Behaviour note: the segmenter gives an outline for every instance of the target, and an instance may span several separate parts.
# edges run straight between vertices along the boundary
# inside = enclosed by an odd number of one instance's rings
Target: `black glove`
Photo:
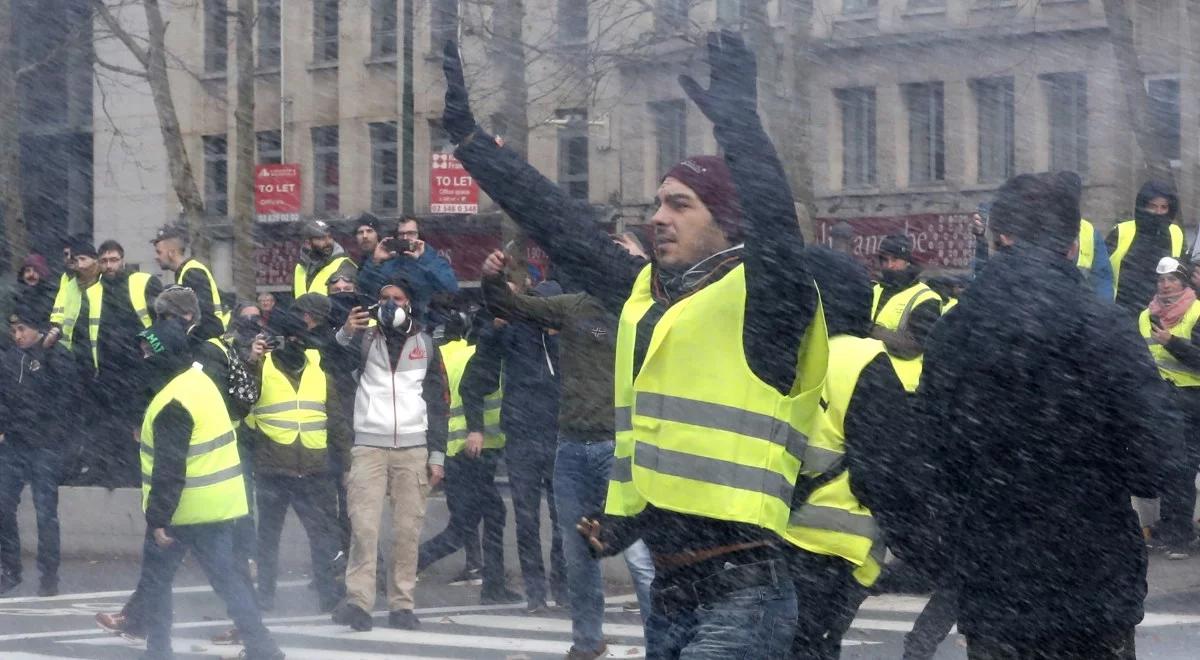
[[[729,30],[708,33],[708,61],[710,68],[710,85],[706,91],[691,76],[681,75],[678,80],[685,92],[715,126],[727,126],[734,122],[744,121],[750,116],[757,116],[757,76],[755,55],[746,46],[741,36]]]
[[[459,144],[477,128],[476,122],[471,112],[468,94],[457,44],[451,40],[447,40],[444,46],[443,68],[447,85],[442,123],[444,129],[455,144]]]

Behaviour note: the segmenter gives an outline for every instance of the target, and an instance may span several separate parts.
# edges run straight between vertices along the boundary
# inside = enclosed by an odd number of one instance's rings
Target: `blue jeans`
[[[61,473],[59,449],[28,446],[11,437],[0,446],[0,566],[5,574],[19,579],[22,574],[21,549],[16,515],[23,485],[29,482],[36,514],[38,537],[37,565],[43,582],[56,582],[60,559],[60,531],[58,515],[58,489]]]
[[[608,476],[613,460],[614,441],[585,443],[560,436],[553,477],[555,499],[562,542],[573,633],[573,643],[579,650],[590,651],[598,650],[603,642],[602,631],[604,596],[600,562],[591,557],[586,543],[574,528],[581,516],[592,514],[603,509],[607,490]],[[633,579],[644,622],[651,610],[650,585],[654,576],[654,568],[648,549],[640,541],[625,551],[625,559]]]
[[[728,658],[773,660],[788,657],[798,615],[796,595],[786,570],[782,569],[776,583],[737,589],[688,607],[666,612],[654,611],[646,630],[647,660],[723,660]],[[655,592],[664,586],[656,582]]]
[[[147,625],[147,658],[169,659],[174,657],[171,647],[172,603],[171,587],[176,572],[186,553],[190,551],[205,573],[216,594],[224,601],[228,613],[245,643],[247,658],[267,657],[279,651],[262,622],[251,585],[246,579],[245,571],[236,569],[233,548],[234,521],[171,527],[166,532],[176,541],[164,549],[152,542],[146,543],[143,561],[143,587],[142,598]]]

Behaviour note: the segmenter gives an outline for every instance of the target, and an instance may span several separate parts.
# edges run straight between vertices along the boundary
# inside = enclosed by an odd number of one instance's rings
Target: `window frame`
[[[393,214],[399,209],[399,156],[398,125],[395,120],[380,122],[372,122],[368,124],[371,159],[371,208],[373,212]],[[389,173],[389,166],[391,182],[385,181]],[[390,140],[385,140],[390,135]]]
[[[228,67],[229,43],[228,8],[225,0],[203,0],[202,6],[203,18],[203,50],[204,72],[209,75],[226,75]]]
[[[202,135],[202,147],[204,167],[204,202],[206,214],[212,216],[227,216],[229,212],[228,139],[228,134]]]
[[[340,136],[339,125],[332,125],[311,127],[310,131],[312,142],[313,184],[313,207],[314,213],[334,214],[340,212]],[[331,182],[328,176],[331,164],[333,176]],[[332,200],[332,204],[327,203]]]
[[[877,94],[875,87],[853,87],[835,90],[842,124],[842,186],[846,189],[872,188],[878,184],[878,134]],[[865,136],[865,143],[860,147],[851,148],[851,143],[860,136]],[[852,153],[857,155],[854,159],[850,157]]]
[[[976,103],[977,157],[977,181],[981,184],[999,184],[1012,177],[1015,171],[1015,80],[1010,76],[972,79],[971,84]],[[992,145],[997,139],[991,130],[985,131],[985,127],[990,129],[1001,123],[1004,124],[1001,138],[1004,142],[1004,165],[1001,172],[992,172],[990,166],[985,168],[986,163],[998,162],[996,157],[987,158],[985,147]],[[984,117],[989,108],[1002,107],[1006,114],[992,117]],[[1004,96],[1004,103],[998,107],[994,102],[993,94]]]
[[[938,81],[904,84],[904,98],[908,113],[909,159],[909,186],[939,184],[945,182],[945,103],[944,84]]]
[[[1089,147],[1087,77],[1085,72],[1064,72],[1042,75],[1041,79],[1046,88],[1049,164],[1053,171],[1073,170],[1082,177],[1088,175],[1088,145]],[[1061,125],[1069,117],[1072,131]],[[1067,130],[1074,135],[1060,133]],[[1081,116],[1076,115],[1081,110]]]
[[[260,70],[276,70],[281,67],[282,45],[282,0],[257,0],[257,11],[256,42],[255,46],[256,68]]]
[[[681,99],[665,100],[649,103],[655,134],[655,150],[656,176],[662,176],[672,167],[687,157],[687,103]],[[670,140],[665,139],[667,133],[673,133]],[[667,144],[668,142],[678,142],[674,145]],[[679,125],[673,125],[677,119]]]
[[[255,132],[255,161],[257,165],[272,164],[281,164],[283,155],[282,131],[278,129],[268,129]],[[265,145],[273,147],[269,149],[263,147]]]
[[[314,0],[313,9],[312,52],[314,64],[335,64],[339,61],[340,49],[339,37],[340,23],[339,0]],[[329,28],[331,21],[333,28],[332,33]]]
[[[590,197],[590,154],[591,150],[587,109],[561,109],[555,112],[559,120],[566,120],[566,124],[559,126],[556,138],[558,159],[558,174],[557,183],[573,199],[587,202]],[[582,171],[572,171],[571,166],[577,162],[572,160],[573,150],[578,148],[582,142]]]
[[[399,49],[398,37],[399,13],[396,0],[371,0],[370,7],[370,23],[371,55],[372,59],[393,59],[397,57]],[[388,28],[382,22],[386,19],[390,19],[392,27]],[[385,8],[390,14],[384,13]]]

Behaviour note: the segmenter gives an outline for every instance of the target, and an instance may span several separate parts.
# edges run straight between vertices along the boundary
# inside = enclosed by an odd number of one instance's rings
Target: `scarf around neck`
[[[1172,296],[1165,296],[1156,293],[1149,306],[1149,313],[1156,316],[1161,320],[1163,327],[1169,330],[1177,325],[1197,299],[1195,291],[1189,287],[1185,287],[1180,293]]]

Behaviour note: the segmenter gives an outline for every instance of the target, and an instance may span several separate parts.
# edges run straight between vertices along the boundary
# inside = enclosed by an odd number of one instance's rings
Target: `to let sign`
[[[479,187],[462,165],[451,153],[433,153],[431,159],[430,192],[430,214],[478,214]]]
[[[300,220],[301,196],[300,166],[296,164],[267,164],[255,166],[255,210],[258,221],[266,223],[295,222]]]

